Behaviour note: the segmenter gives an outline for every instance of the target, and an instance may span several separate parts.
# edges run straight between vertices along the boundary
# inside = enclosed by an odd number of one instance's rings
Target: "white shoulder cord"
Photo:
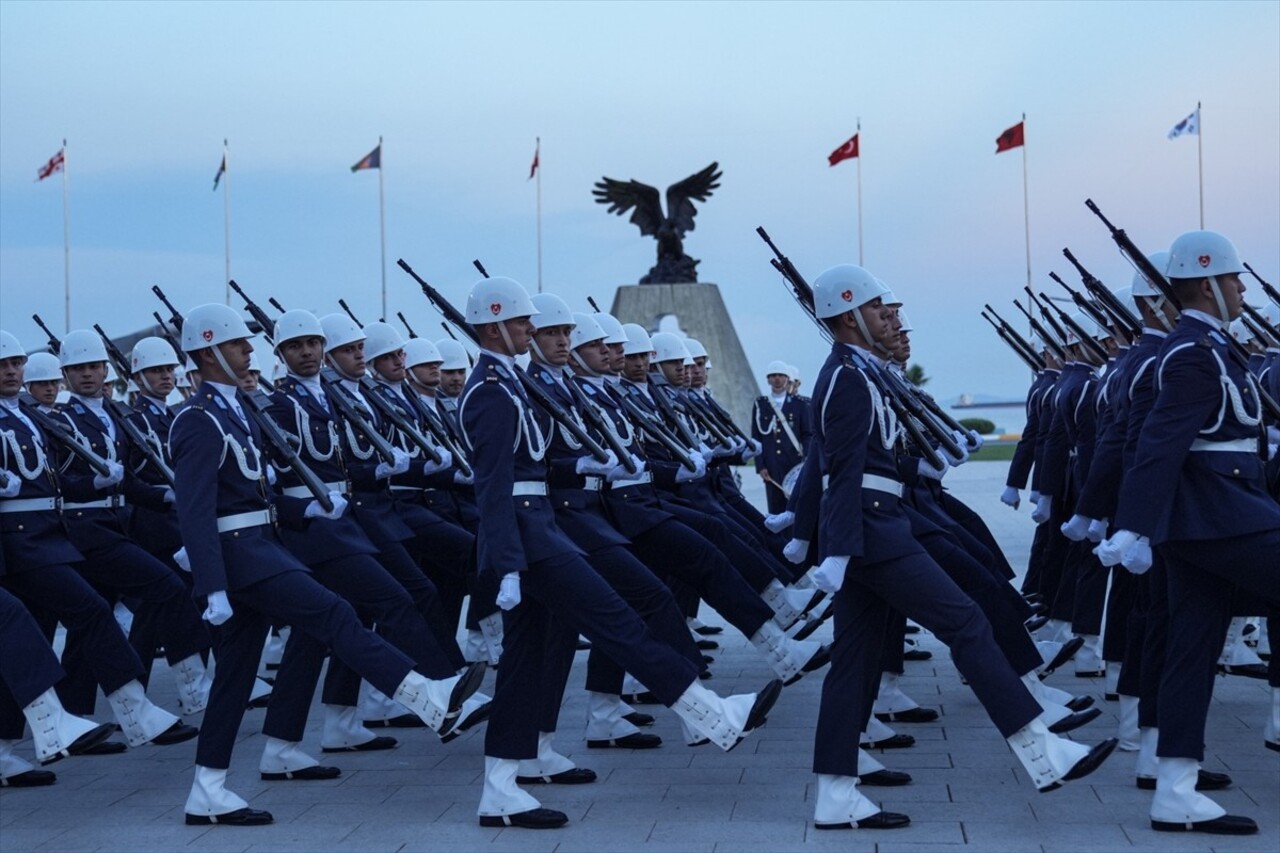
[[[31,446],[35,453],[36,467],[30,470],[26,465],[25,458],[14,430],[0,431],[6,446],[6,454],[11,450],[17,467],[23,478],[29,481],[34,481],[38,479],[47,466],[47,458],[39,442],[32,441]]]

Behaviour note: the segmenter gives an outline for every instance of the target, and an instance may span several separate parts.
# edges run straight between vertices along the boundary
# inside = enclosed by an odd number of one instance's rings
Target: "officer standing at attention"
[[[1217,658],[1225,635],[1235,590],[1272,604],[1280,601],[1280,575],[1274,571],[1275,554],[1280,551],[1280,506],[1267,491],[1259,439],[1264,433],[1257,381],[1227,345],[1227,325],[1242,312],[1244,268],[1232,243],[1217,232],[1195,231],[1178,236],[1171,247],[1166,275],[1183,312],[1162,346],[1156,369],[1157,396],[1138,443],[1136,457],[1122,484],[1112,536],[1096,549],[1105,565],[1121,564],[1138,574],[1151,568],[1153,544],[1164,558],[1168,592],[1168,631],[1165,667],[1159,693],[1158,770],[1151,812],[1152,828],[1161,831],[1198,831],[1219,834],[1254,834],[1258,827],[1250,817],[1230,815],[1214,801],[1196,790]]]
[[[810,432],[810,414],[807,405],[788,390],[791,384],[790,367],[781,361],[772,361],[765,371],[770,392],[756,399],[752,413],[752,437],[764,447],[755,460],[756,470],[766,485],[766,499],[770,515],[785,512],[788,496],[784,486],[787,474],[804,460]]]

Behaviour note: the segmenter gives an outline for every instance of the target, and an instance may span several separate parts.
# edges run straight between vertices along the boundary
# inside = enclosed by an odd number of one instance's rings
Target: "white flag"
[[[1199,106],[1197,109],[1173,127],[1168,134],[1168,139],[1172,140],[1184,134],[1199,135]]]

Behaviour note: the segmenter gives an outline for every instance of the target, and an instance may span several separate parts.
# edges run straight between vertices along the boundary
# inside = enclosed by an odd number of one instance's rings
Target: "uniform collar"
[[[1181,313],[1183,317],[1191,318],[1209,326],[1212,329],[1219,331],[1225,331],[1226,325],[1222,320],[1206,312],[1195,309],[1184,309]]]
[[[516,369],[516,360],[514,356],[509,355],[486,349],[482,349],[481,353],[497,361],[511,370]]]
[[[96,412],[104,412],[104,402],[102,396],[94,397],[86,397],[78,394],[72,393],[71,398]]]

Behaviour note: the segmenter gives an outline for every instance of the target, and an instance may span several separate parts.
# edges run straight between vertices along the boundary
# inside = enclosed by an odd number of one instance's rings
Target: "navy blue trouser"
[[[455,633],[450,627],[450,620],[446,612],[435,584],[427,575],[404,544],[395,542],[381,542],[376,545],[379,549],[376,559],[391,576],[407,591],[456,670],[464,667],[465,661],[457,644]],[[412,540],[407,544],[414,545]]]
[[[727,558],[730,564],[746,581],[753,591],[761,593],[773,580],[782,580],[758,546],[749,544],[742,540],[720,516],[701,511],[664,496],[661,502],[661,508],[708,541]]]
[[[64,673],[38,624],[18,598],[0,587],[0,647],[4,648],[0,656],[0,712],[0,739],[21,740],[24,731],[25,719],[22,710],[61,679]]]

